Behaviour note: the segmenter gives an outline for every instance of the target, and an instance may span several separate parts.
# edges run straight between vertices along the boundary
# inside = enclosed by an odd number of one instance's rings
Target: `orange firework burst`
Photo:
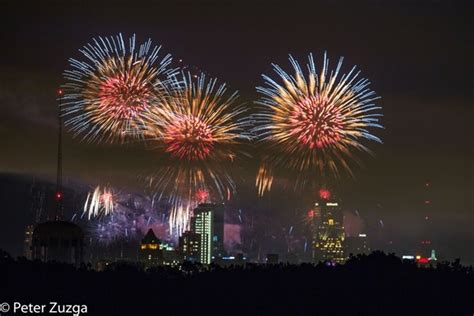
[[[259,135],[267,150],[273,154],[264,158],[265,169],[259,170],[256,183],[260,194],[269,189],[268,181],[262,181],[263,177],[262,170],[269,174],[273,171],[282,169],[289,170],[296,175],[300,183],[306,183],[325,174],[338,175],[340,167],[352,174],[347,158],[353,158],[353,151],[370,152],[361,140],[381,142],[379,138],[369,132],[369,128],[383,128],[378,122],[381,114],[377,113],[380,108],[372,102],[379,98],[368,88],[369,84],[368,79],[358,79],[359,72],[355,73],[355,66],[350,72],[339,77],[339,73],[342,65],[342,57],[334,71],[329,71],[329,61],[324,55],[322,71],[318,74],[312,55],[309,55],[309,61],[307,65],[308,75],[304,74],[298,62],[290,56],[290,61],[294,69],[295,75],[290,75],[277,65],[273,65],[281,83],[263,74],[266,86],[256,88],[263,95],[258,103],[262,106],[261,111],[257,116],[257,127],[253,130]]]
[[[237,93],[227,94],[227,89],[225,84],[218,85],[216,79],[208,79],[202,74],[195,77],[188,73],[176,78],[174,82],[168,86],[174,87],[161,102],[159,106],[153,107],[148,113],[145,133],[157,148],[160,159],[161,168],[153,180],[153,185],[160,191],[171,197],[173,205],[189,205],[199,201],[202,196],[202,191],[207,193],[206,199],[212,196],[223,199],[227,192],[235,192],[235,184],[233,178],[230,174],[231,166],[235,163],[235,158],[245,154],[241,146],[249,137],[245,132],[245,127],[249,124],[249,120],[245,115],[245,110],[242,106],[236,105]],[[189,222],[176,216],[176,222]],[[190,212],[181,212],[182,215]]]
[[[166,55],[162,60],[157,59],[160,47],[151,48],[151,40],[137,47],[135,43],[135,36],[129,39],[129,46],[125,45],[121,34],[116,37],[94,39],[92,44],[86,45],[80,52],[86,57],[86,61],[69,60],[72,70],[66,70],[64,75],[68,82],[64,85],[65,95],[64,112],[67,118],[66,122],[76,134],[81,134],[90,141],[106,139],[112,141],[118,140],[122,142],[125,138],[141,136],[143,128],[143,115],[163,92],[160,88],[175,71],[168,68],[171,61],[170,55]]]
[[[166,145],[166,151],[170,153],[174,156],[180,159],[195,160],[203,160],[210,155],[215,141],[213,136],[213,132],[210,126],[204,122],[198,117],[187,115],[181,116],[177,115],[176,120],[169,125],[165,130],[163,137],[164,142]]]

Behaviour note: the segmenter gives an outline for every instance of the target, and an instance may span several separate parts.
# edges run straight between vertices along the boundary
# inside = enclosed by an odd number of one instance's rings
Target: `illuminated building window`
[[[328,222],[329,225],[334,225],[334,220],[333,219],[329,219]]]

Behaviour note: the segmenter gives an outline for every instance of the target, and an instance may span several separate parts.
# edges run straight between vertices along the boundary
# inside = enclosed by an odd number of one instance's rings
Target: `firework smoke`
[[[153,198],[144,197],[127,194],[116,193],[114,197],[115,199],[115,208],[113,213],[93,219],[88,222],[89,229],[93,238],[100,243],[108,244],[118,240],[129,239],[131,240],[141,238],[151,227],[160,239],[166,240],[169,235],[168,216],[169,205],[160,201],[155,202]]]

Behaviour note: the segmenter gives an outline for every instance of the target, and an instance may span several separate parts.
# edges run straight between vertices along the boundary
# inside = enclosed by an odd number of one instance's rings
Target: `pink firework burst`
[[[98,96],[99,96],[99,105],[100,111],[107,112],[110,117],[120,120],[129,120],[134,119],[139,116],[139,114],[149,107],[149,101],[153,93],[151,86],[142,82],[134,73],[128,72],[126,73],[122,73],[115,77],[108,78],[103,82],[100,85]]]
[[[196,199],[198,203],[203,203],[207,201],[209,197],[209,191],[205,189],[198,189],[195,194]]]
[[[202,160],[208,157],[213,147],[215,142],[212,130],[210,126],[195,116],[189,115],[185,115],[179,116],[167,127],[163,138],[166,145],[166,152],[170,153],[174,156],[180,159],[195,160]]]
[[[341,109],[333,104],[328,98],[320,95],[310,96],[296,103],[290,113],[289,121],[293,127],[289,132],[291,136],[296,138],[301,144],[307,146],[311,149],[327,147],[336,143],[341,139],[341,134],[343,127],[343,123]]]

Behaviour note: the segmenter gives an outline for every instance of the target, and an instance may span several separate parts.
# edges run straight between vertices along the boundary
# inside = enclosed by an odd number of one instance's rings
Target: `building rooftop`
[[[144,237],[141,242],[143,244],[160,244],[161,242],[156,236],[151,228],[150,228],[147,233]]]

